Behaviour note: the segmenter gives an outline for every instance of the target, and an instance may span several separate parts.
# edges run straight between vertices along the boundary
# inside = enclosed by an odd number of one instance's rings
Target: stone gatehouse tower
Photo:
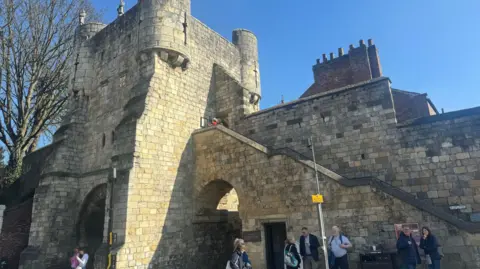
[[[233,43],[227,40],[190,15],[190,0],[141,0],[133,8],[122,14],[112,24],[84,23],[85,14],[81,14],[80,23],[75,36],[75,71],[71,78],[70,113],[56,134],[53,143],[56,148],[43,172],[36,193],[29,245],[22,255],[23,268],[46,268],[67,261],[67,253],[76,245],[87,246],[95,252],[95,268],[106,268],[108,252],[116,255],[116,268],[195,268],[200,261],[190,258],[196,254],[206,266],[220,254],[206,247],[200,248],[197,242],[223,240],[230,226],[239,225],[234,221],[210,225],[196,220],[194,177],[195,167],[192,132],[200,127],[200,118],[220,117],[228,126],[235,126],[240,118],[258,110],[260,97],[260,79],[256,37],[251,31],[240,29],[233,31]],[[108,232],[113,232],[114,242],[112,249],[107,244]],[[197,254],[198,249],[207,252],[209,256]],[[116,168],[116,180],[113,180],[112,168]],[[211,235],[207,234],[218,230],[226,232]],[[241,235],[239,228],[236,237]]]
[[[325,204],[326,225],[341,225],[355,246],[350,256],[353,268],[358,268],[359,254],[372,244],[381,244],[385,250],[391,250],[395,243],[394,224],[415,223],[431,227],[444,245],[445,268],[480,268],[479,238],[480,226],[475,221],[480,210],[480,112],[478,108],[442,114],[438,113],[427,95],[393,89],[389,79],[383,76],[377,49],[371,41],[350,47],[348,53],[339,50],[338,56],[325,57],[314,65],[314,83],[298,100],[259,111],[261,95],[257,39],[249,30],[234,30],[231,43],[191,16],[189,0],[139,0],[138,4],[110,24],[84,23],[85,14],[81,14],[79,26],[75,34],[74,72],[71,77],[70,111],[55,136],[37,179],[28,246],[21,254],[21,269],[68,267],[68,253],[76,245],[88,246],[92,260],[91,268],[223,268],[232,249],[232,238],[249,235],[247,242],[250,257],[256,268],[266,269],[275,253],[267,232],[272,223],[280,223],[286,233],[294,235],[305,225],[318,234],[316,210],[309,198],[315,188],[315,174],[306,140],[313,135]],[[228,192],[238,203],[238,212],[217,210],[219,202]],[[225,126],[201,128],[201,121],[215,117],[220,118]],[[460,206],[460,211],[451,211],[448,206]],[[227,200],[220,208],[232,209]]]

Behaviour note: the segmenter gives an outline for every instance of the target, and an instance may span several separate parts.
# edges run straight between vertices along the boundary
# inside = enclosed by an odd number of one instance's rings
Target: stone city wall
[[[31,222],[31,218],[33,199],[31,198],[15,205],[12,205],[5,209],[5,205],[0,205],[0,259],[6,259],[8,263],[9,268],[18,268],[21,251],[27,246],[29,238],[29,233]]]
[[[195,179],[196,197],[201,198],[206,187],[213,183],[223,186],[220,182],[227,181],[236,191],[240,200],[239,211],[242,221],[243,231],[260,231],[262,235],[261,242],[249,242],[247,246],[248,252],[256,268],[265,268],[265,245],[264,224],[271,222],[285,222],[288,234],[298,238],[302,227],[306,225],[314,234],[319,235],[318,222],[316,207],[311,201],[311,195],[316,193],[315,177],[312,164],[283,155],[279,155],[245,137],[228,130],[218,128],[200,131],[194,135],[197,169]],[[438,237],[446,257],[442,261],[443,268],[478,268],[480,264],[478,257],[479,236],[461,230],[430,214],[368,185],[362,186],[344,186],[345,179],[339,180],[337,175],[325,169],[320,175],[321,191],[325,196],[324,208],[327,234],[331,232],[328,227],[339,225],[351,240],[354,246],[350,253],[351,268],[359,268],[359,253],[367,251],[367,247],[372,244],[381,245],[387,251],[395,251],[396,237],[393,224],[406,223],[417,223],[421,226],[429,226]],[[210,195],[213,200],[221,199]]]
[[[284,104],[249,115],[234,129],[256,141],[272,148],[291,148],[307,156],[311,156],[311,152],[307,145],[307,140],[311,135],[315,144],[316,159],[318,163],[346,177],[358,177],[373,176],[402,188],[422,199],[427,199],[440,206],[459,205],[467,206],[458,216],[469,220],[469,212],[478,212],[479,200],[477,196],[480,190],[476,184],[479,178],[478,169],[480,165],[480,114],[478,109],[432,116],[429,121],[420,120],[406,122],[401,125],[396,123],[395,111],[388,79],[380,78],[364,84],[355,85]]]

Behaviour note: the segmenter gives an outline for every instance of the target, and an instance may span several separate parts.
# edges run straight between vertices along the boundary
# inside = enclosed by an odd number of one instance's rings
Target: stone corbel
[[[187,55],[178,51],[173,50],[164,48],[152,48],[147,51],[143,51],[138,54],[136,58],[137,62],[141,64],[146,62],[151,59],[155,58],[156,55],[160,60],[169,64],[172,68],[176,68],[180,67],[184,71],[188,69],[190,64],[190,59]]]
[[[150,50],[151,55],[150,57],[149,52],[144,51],[139,53],[136,59],[138,63],[143,63],[147,61],[152,58],[154,58],[156,54],[160,60],[169,64],[172,68],[176,68],[180,67],[184,71],[188,69],[190,64],[190,61],[187,55],[179,52],[167,49],[157,49]]]
[[[250,92],[250,98],[249,100],[250,104],[257,105],[261,98],[261,96],[260,95],[256,93]]]
[[[189,66],[189,61],[190,63],[188,56],[176,51],[164,49],[161,49],[159,52],[160,59],[165,62],[169,64],[172,68],[176,68],[180,67],[183,71],[187,70]]]

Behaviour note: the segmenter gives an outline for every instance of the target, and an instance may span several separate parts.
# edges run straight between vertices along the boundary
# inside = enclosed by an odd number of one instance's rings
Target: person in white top
[[[80,255],[76,256],[77,259],[79,263],[79,266],[75,269],[86,269],[89,257],[89,256],[82,247],[79,252]]]

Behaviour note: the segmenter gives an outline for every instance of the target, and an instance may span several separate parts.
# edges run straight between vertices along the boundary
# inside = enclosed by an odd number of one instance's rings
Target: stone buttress
[[[31,268],[46,268],[68,259],[64,246],[75,246],[75,238],[71,236],[75,226],[77,208],[80,197],[78,174],[81,169],[81,158],[85,133],[83,127],[87,119],[88,101],[84,93],[90,89],[93,76],[92,67],[92,54],[84,43],[102,29],[105,25],[98,23],[84,23],[85,14],[83,12],[80,16],[80,24],[75,33],[75,44],[73,60],[74,71],[70,79],[71,96],[68,101],[69,113],[65,116],[61,125],[57,130],[52,141],[57,144],[55,151],[47,162],[40,177],[39,184],[35,192],[31,226],[28,247],[21,253],[20,268],[26,269]]]

